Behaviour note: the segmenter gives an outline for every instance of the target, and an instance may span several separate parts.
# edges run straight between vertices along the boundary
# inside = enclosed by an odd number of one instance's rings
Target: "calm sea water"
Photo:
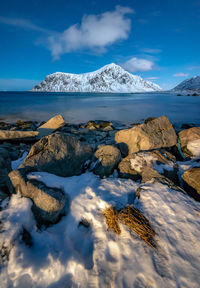
[[[146,117],[157,117],[165,114],[173,123],[178,125],[182,123],[194,123],[200,125],[200,97],[190,96],[177,96],[176,94],[156,93],[120,94],[88,93],[56,93],[22,92],[0,92],[0,118],[6,121],[13,122],[19,119],[24,120],[33,120],[40,121],[47,120],[51,117],[57,114],[62,114],[66,121],[72,123],[78,123],[85,122],[89,120],[103,120],[118,121],[122,123],[127,124],[143,121]]]

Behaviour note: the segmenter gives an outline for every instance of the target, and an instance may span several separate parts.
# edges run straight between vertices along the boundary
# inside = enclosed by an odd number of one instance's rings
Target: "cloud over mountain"
[[[80,24],[75,24],[71,26],[61,33],[54,34],[48,37],[48,45],[54,59],[58,59],[63,54],[78,50],[85,49],[90,49],[95,50],[100,52],[104,51],[109,46],[118,41],[127,39],[131,28],[131,20],[126,17],[129,13],[130,14],[134,13],[134,10],[128,7],[116,6],[114,11],[105,12],[99,15],[84,15],[82,19]]]
[[[141,58],[134,57],[127,61],[122,65],[124,69],[128,70],[129,72],[144,71],[148,71],[153,69],[154,63],[153,61]]]

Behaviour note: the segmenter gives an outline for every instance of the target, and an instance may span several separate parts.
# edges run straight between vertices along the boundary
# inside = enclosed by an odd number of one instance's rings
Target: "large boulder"
[[[27,169],[20,169],[18,170],[14,170],[9,173],[10,180],[12,184],[11,193],[16,192],[14,193],[20,192],[22,196],[29,198],[33,201],[32,209],[35,217],[39,225],[52,223],[56,223],[59,219],[60,216],[64,213],[66,201],[66,197],[64,193],[61,189],[47,187],[46,185],[36,180],[27,178]]]
[[[192,168],[184,172],[184,173],[182,176],[183,181],[183,185],[185,189],[188,193],[190,195],[197,200],[200,201],[200,168],[198,167],[196,168]]]
[[[165,116],[164,116],[150,120],[143,124],[134,126],[133,128],[118,131],[115,135],[115,141],[118,143],[123,143],[127,145],[128,150],[129,154],[144,150],[148,150],[160,148],[165,147],[170,147],[176,145],[177,141],[177,137],[174,129],[168,118]]]
[[[174,182],[178,184],[178,180],[177,171],[178,170],[175,157],[173,155],[166,151],[162,151],[162,154],[161,152],[157,150],[152,150],[154,151],[140,152],[134,153],[129,155],[126,157],[119,163],[118,168],[119,176],[123,178],[130,178],[134,180],[136,180],[141,179],[144,168],[149,167],[157,171],[162,175],[170,179]]]
[[[197,156],[199,156],[200,154],[200,127],[194,127],[181,131],[178,136],[180,140],[181,146],[182,151],[186,157]]]
[[[4,141],[9,140],[13,141],[26,140],[34,140],[38,136],[38,132],[36,131],[16,131],[0,130],[0,141]]]
[[[79,141],[74,137],[72,137],[63,133],[57,133],[44,137],[34,144],[31,149],[24,162],[19,168],[28,167],[33,167],[39,171],[43,171],[51,173],[60,176],[64,177],[76,175],[80,175],[83,171],[84,167],[84,163],[92,156],[92,150],[90,146]]]
[[[117,166],[121,158],[121,154],[118,148],[115,147],[111,145],[104,145],[106,146],[101,146],[95,153],[95,162],[93,172],[98,175],[100,175],[101,178],[106,177],[107,177],[112,174],[114,170]]]
[[[39,135],[40,139],[41,137],[50,135],[51,133],[60,128],[65,124],[65,122],[64,118],[60,115],[56,115],[38,128]]]

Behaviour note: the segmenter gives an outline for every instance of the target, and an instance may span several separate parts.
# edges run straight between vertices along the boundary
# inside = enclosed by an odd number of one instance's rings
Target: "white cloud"
[[[128,7],[116,6],[114,11],[108,11],[98,15],[84,15],[80,23],[72,25],[62,32],[58,32],[49,30],[34,24],[30,20],[22,18],[0,17],[0,23],[29,30],[40,32],[46,34],[45,38],[40,38],[36,43],[44,46],[50,50],[54,59],[58,59],[63,54],[78,50],[87,49],[93,50],[99,52],[104,52],[107,47],[118,41],[127,39],[131,28],[131,20],[126,16],[129,14],[133,14],[134,10]]]
[[[186,77],[190,74],[181,72],[179,73],[173,74],[174,77]]]
[[[149,80],[156,80],[160,78],[158,77],[147,77],[144,79]]]
[[[189,70],[193,70],[200,69],[200,65],[194,65],[196,66],[191,66],[187,69]]]
[[[150,54],[158,54],[162,52],[162,50],[160,49],[148,48],[144,48],[140,50],[142,51],[142,52]]]
[[[73,25],[66,29],[64,32],[55,34],[48,37],[48,45],[54,59],[59,59],[60,55],[74,51],[88,48],[94,50],[101,51],[99,52],[105,51],[106,47],[113,44],[117,41],[127,39],[130,31],[131,25],[131,20],[126,17],[127,13],[128,14],[134,13],[133,9],[126,7],[116,6],[115,10],[110,12],[106,12],[99,15],[87,15],[83,16],[81,23]]]
[[[142,71],[148,71],[153,69],[154,63],[154,62],[149,60],[135,57],[132,58],[124,63],[122,66],[123,66],[123,68],[131,72]]]
[[[37,25],[36,25],[29,20],[28,19],[18,18],[4,17],[0,17],[0,23],[1,23],[12,26],[21,28],[30,30],[35,31],[46,33],[52,33],[52,32],[48,30]]]

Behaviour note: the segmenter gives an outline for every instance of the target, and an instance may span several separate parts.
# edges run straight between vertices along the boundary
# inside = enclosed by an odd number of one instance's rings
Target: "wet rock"
[[[11,160],[8,151],[4,148],[0,147],[0,190],[8,194],[9,179],[8,174],[11,170]]]
[[[10,130],[11,128],[11,124],[4,122],[1,121],[0,124],[0,130]]]
[[[189,157],[196,156],[195,153],[196,155],[195,151],[196,149],[192,149],[194,145],[194,148],[195,148],[196,145],[200,147],[200,127],[194,127],[182,131],[178,134],[181,144],[181,149],[183,153],[186,157]],[[200,151],[200,148],[199,149]]]
[[[128,147],[129,154],[144,150],[148,150],[160,148],[169,147],[176,145],[177,141],[177,137],[175,131],[170,122],[166,116],[163,116],[146,122],[146,123],[132,127],[132,128],[119,131],[115,134],[115,139],[117,143],[124,143]]]
[[[183,183],[184,190],[185,189],[188,193],[188,194],[197,200],[200,201],[200,168],[192,168],[188,170],[182,175]]]
[[[56,115],[56,116],[52,118],[38,128],[39,136],[40,138],[44,136],[47,136],[54,132],[54,131],[63,127],[65,123],[65,122],[64,118],[60,115]]]
[[[107,127],[111,127],[112,129],[112,123],[107,121],[99,120],[95,120],[97,121],[88,121],[86,125],[86,128],[90,130],[101,129],[105,129],[105,128],[109,129],[105,131],[109,131],[111,129]]]
[[[9,196],[8,195],[8,194],[4,192],[4,191],[0,189],[0,203]]]
[[[29,121],[25,121],[19,120],[14,124],[13,128],[15,128],[15,130],[23,130],[21,131],[26,130],[35,131],[37,129],[37,125],[35,124],[38,122]]]
[[[74,137],[72,137],[63,133],[56,133],[51,135],[44,137],[33,145],[29,153],[24,162],[20,167],[21,168],[28,166],[34,168],[38,171],[43,171],[51,173],[60,176],[64,177],[76,175],[80,175],[84,169],[84,164],[92,155],[92,150],[90,145],[82,143]]]
[[[110,145],[106,145],[98,148],[98,149],[95,153],[95,162],[93,172],[98,175],[100,175],[101,178],[106,177],[107,177],[112,174],[114,170],[117,166],[121,158],[121,154],[119,150],[115,147]]]
[[[33,202],[32,210],[37,221],[39,225],[52,223],[56,223],[64,212],[66,201],[66,197],[64,193],[61,189],[47,187],[45,184],[36,180],[27,178],[27,173],[30,172],[26,169],[20,169],[18,170],[14,170],[9,173],[9,177],[12,184],[10,193],[15,193],[19,191],[21,195],[25,197],[30,198]]]

